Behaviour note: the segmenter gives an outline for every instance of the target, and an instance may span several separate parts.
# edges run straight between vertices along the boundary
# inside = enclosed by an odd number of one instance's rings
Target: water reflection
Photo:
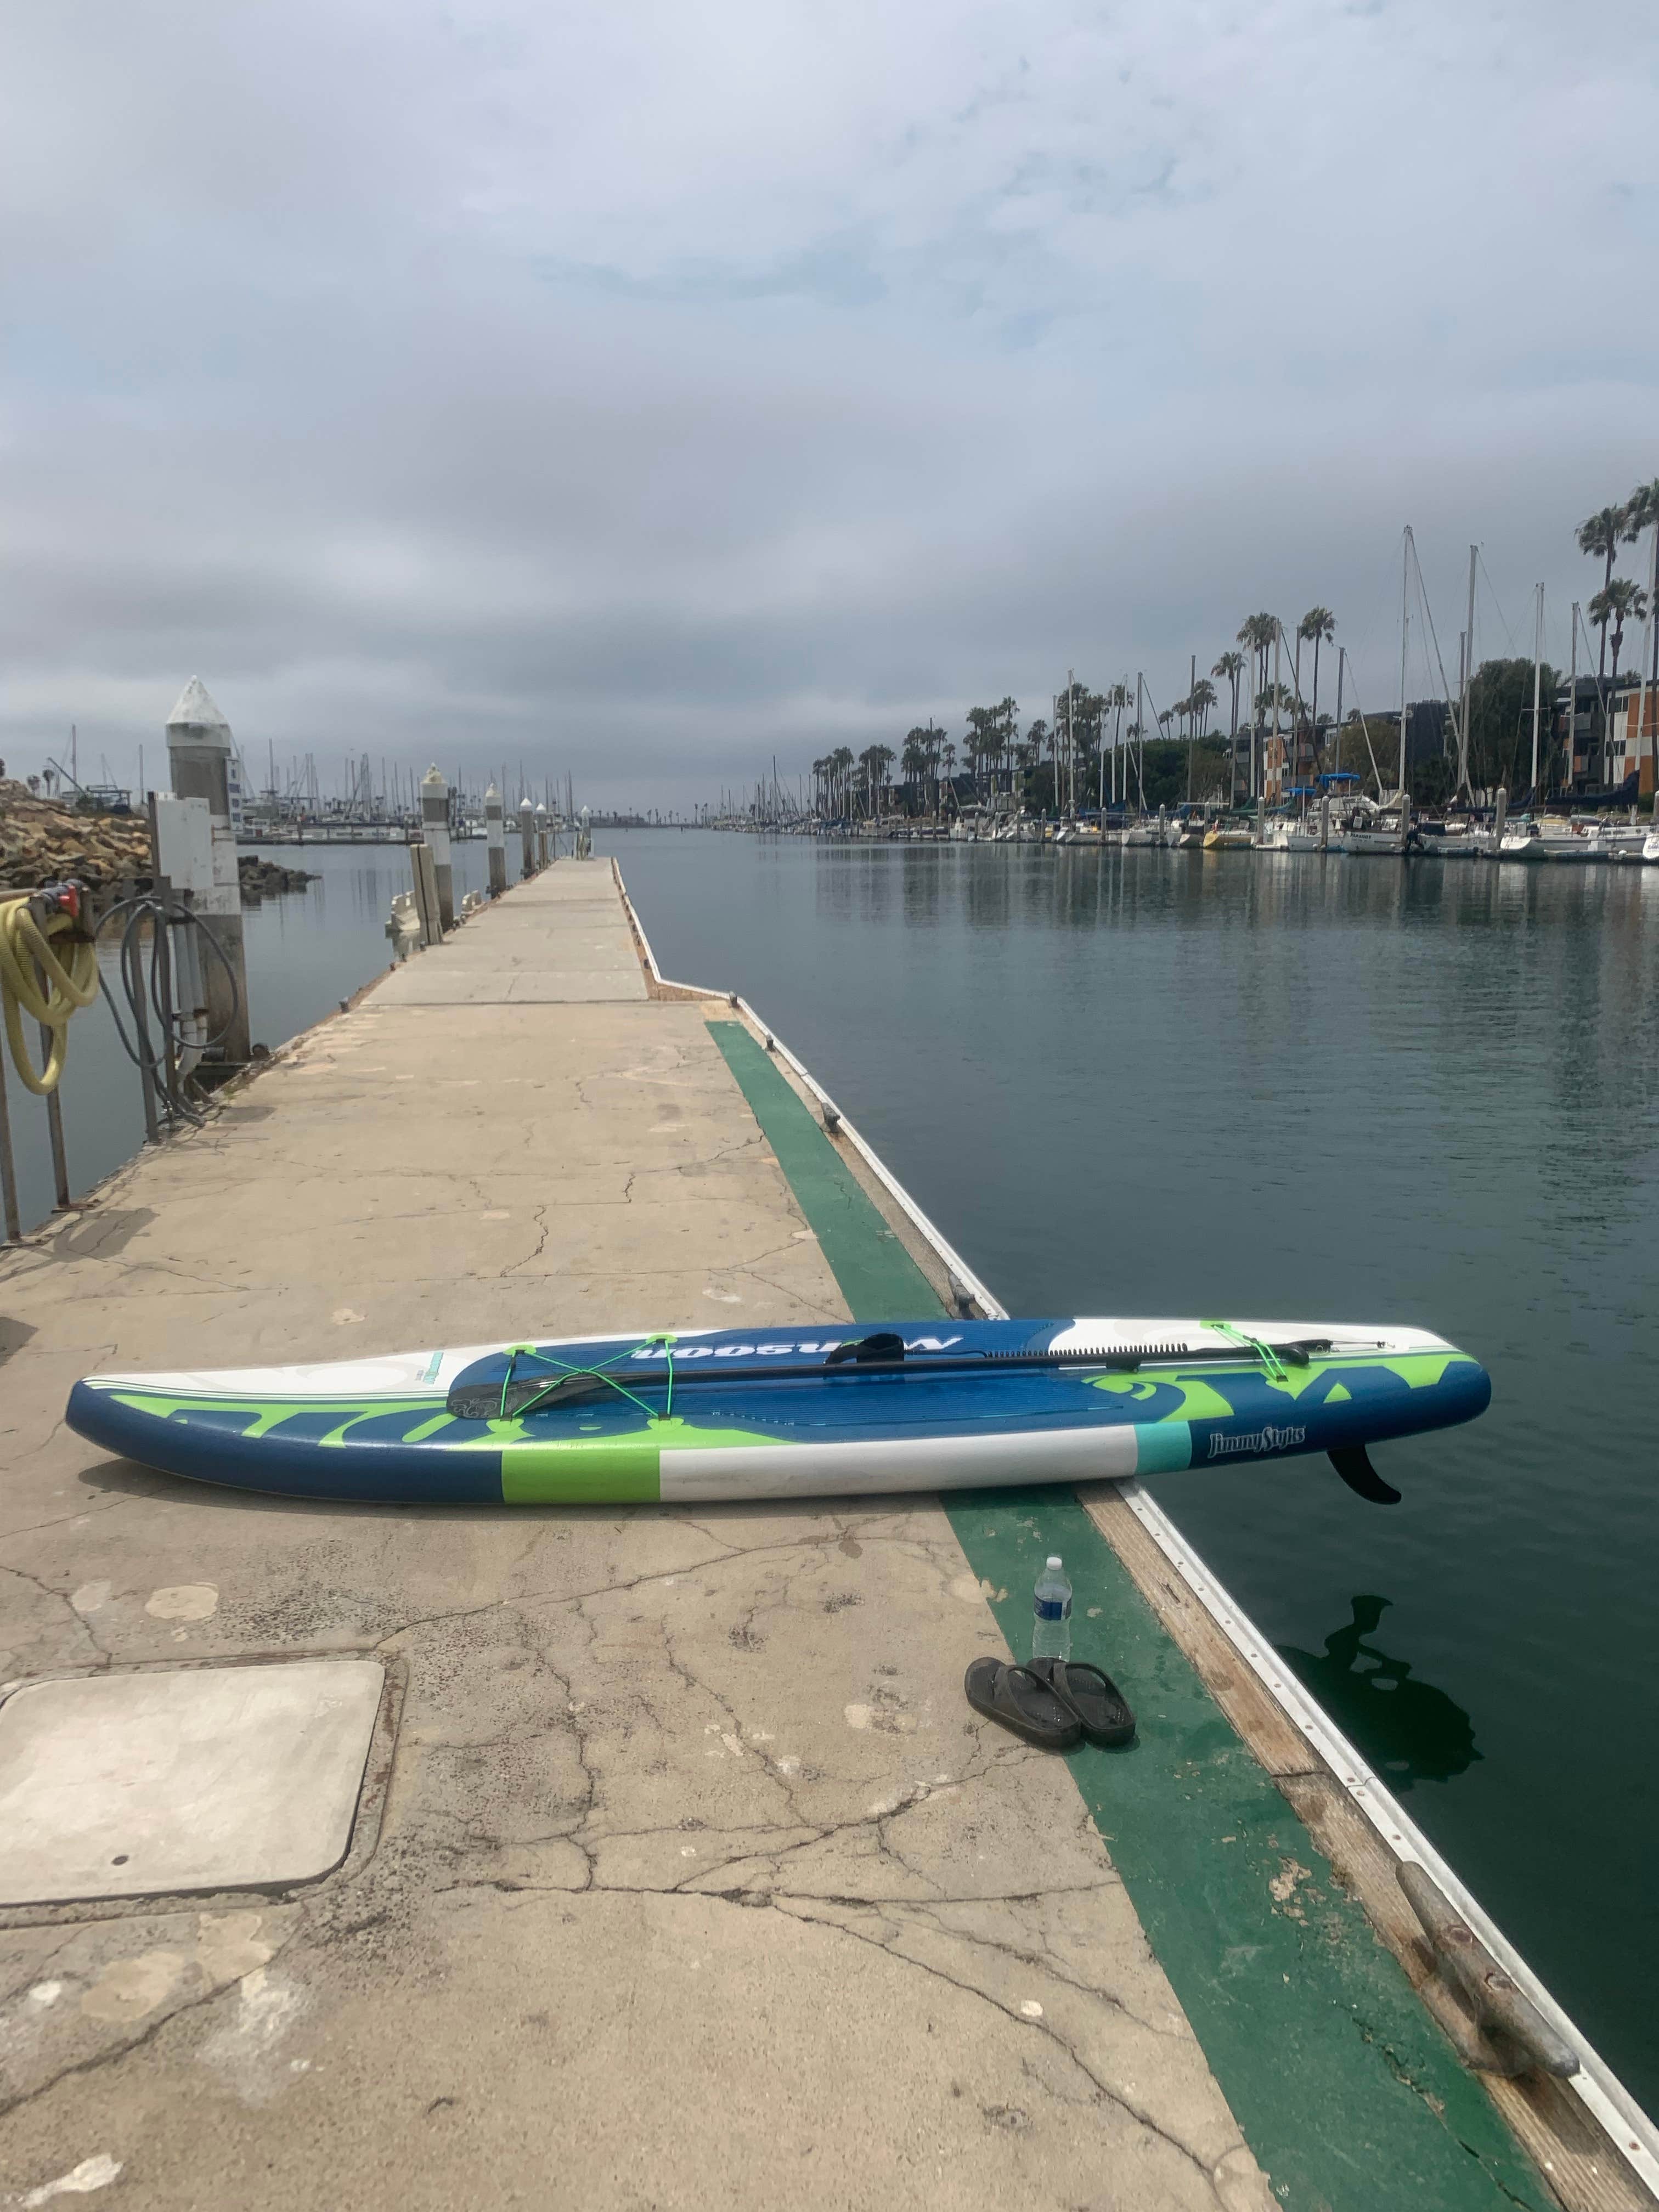
[[[1470,1717],[1444,1691],[1412,1676],[1412,1665],[1366,1640],[1375,1635],[1389,1600],[1363,1594],[1351,1598],[1351,1622],[1326,1638],[1322,1658],[1291,1646],[1279,1646],[1280,1655],[1396,1795],[1407,1793],[1417,1781],[1449,1781],[1480,1759]]]
[[[744,992],[811,1066],[920,1202],[1015,1312],[1376,1316],[1442,1328],[1482,1358],[1495,1380],[1492,1413],[1469,1427],[1389,1448],[1412,1504],[1387,1530],[1333,1478],[1297,1483],[1293,1541],[1267,1472],[1247,1482],[1170,1478],[1159,1497],[1249,1613],[1338,1628],[1328,1650],[1310,1625],[1304,1678],[1412,1807],[1638,2089],[1659,2099],[1649,1989],[1659,1965],[1650,1841],[1659,1817],[1659,1770],[1628,1753],[1659,1731],[1659,1686],[1644,1641],[1659,1526],[1653,1471],[1652,1322],[1659,1296],[1659,867],[1502,867],[1449,861],[954,845],[842,850],[798,842],[634,833],[613,840],[655,946],[673,975]],[[1379,1584],[1411,1591],[1412,1620],[1435,1623],[1437,1662],[1480,1719],[1479,1771],[1468,1716],[1397,1658],[1407,1641],[1374,1595]],[[1551,1745],[1551,1787],[1540,1791],[1529,1745]],[[1597,1869],[1597,1911],[1583,1906],[1583,1866]],[[903,897],[877,904],[884,872],[903,883]]]

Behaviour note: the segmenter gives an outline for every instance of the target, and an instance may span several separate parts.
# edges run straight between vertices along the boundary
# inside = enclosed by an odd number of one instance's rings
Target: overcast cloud
[[[1096,684],[1143,666],[1164,704],[1255,610],[1331,605],[1370,700],[1396,689],[1399,531],[1411,520],[1453,655],[1468,542],[1484,545],[1480,651],[1531,650],[1531,585],[1547,582],[1552,653],[1565,659],[1567,603],[1600,581],[1571,544],[1582,515],[1659,471],[1654,260],[1659,37],[1650,6],[1182,0],[1109,4],[613,0],[581,9],[381,0],[21,0],[0,70],[5,261],[3,754],[27,769],[80,726],[82,757],[130,776],[188,675],[203,675],[254,763],[304,750],[569,771],[594,801],[683,802],[814,756],[1012,693],[1036,714],[1072,666]]]

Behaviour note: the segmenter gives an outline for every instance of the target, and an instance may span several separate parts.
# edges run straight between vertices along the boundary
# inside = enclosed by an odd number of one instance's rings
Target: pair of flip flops
[[[972,1661],[964,1677],[964,1692],[974,1708],[1038,1747],[1066,1751],[1084,1741],[1109,1748],[1130,1742],[1137,1728],[1133,1713],[1109,1677],[1091,1663],[1035,1657],[1027,1666],[1011,1666],[987,1656]]]

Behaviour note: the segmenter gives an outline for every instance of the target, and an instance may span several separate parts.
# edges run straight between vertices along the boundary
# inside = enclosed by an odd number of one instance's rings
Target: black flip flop
[[[1102,1747],[1115,1747],[1130,1742],[1136,1732],[1135,1716],[1111,1679],[1093,1664],[1045,1657],[1032,1659],[1029,1671],[1051,1692],[1059,1705],[1077,1722],[1085,1738]]]
[[[1034,1672],[983,1656],[970,1662],[964,1678],[964,1692],[974,1708],[1038,1747],[1060,1751],[1073,1748],[1083,1737],[1083,1723],[1048,1686],[1039,1680]]]

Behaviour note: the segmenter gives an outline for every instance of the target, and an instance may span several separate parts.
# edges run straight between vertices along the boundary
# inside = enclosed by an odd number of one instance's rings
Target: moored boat
[[[1339,842],[1341,851],[1350,856],[1370,855],[1400,857],[1406,852],[1410,834],[1409,805],[1399,801],[1392,806],[1381,807],[1367,805],[1364,810],[1356,809],[1343,827]]]
[[[1316,852],[1322,849],[1318,821],[1310,817],[1283,816],[1271,818],[1264,826],[1257,842],[1260,849],[1269,851],[1297,852]]]

